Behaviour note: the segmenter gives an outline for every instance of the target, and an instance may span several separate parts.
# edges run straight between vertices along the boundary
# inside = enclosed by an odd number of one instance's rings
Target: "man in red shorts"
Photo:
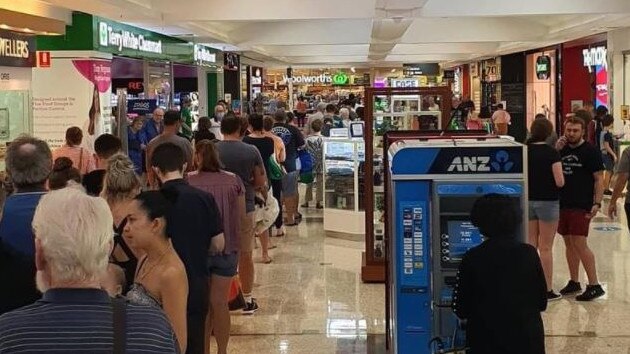
[[[556,147],[560,152],[565,180],[565,187],[561,190],[560,203],[560,217],[558,231],[563,237],[566,245],[566,256],[570,272],[571,281],[559,292],[563,295],[575,294],[582,290],[579,281],[579,263],[583,263],[588,279],[588,284],[584,292],[575,298],[579,301],[590,301],[604,295],[604,291],[598,281],[594,254],[588,246],[587,241],[590,222],[597,214],[601,207],[601,201],[603,197],[603,172],[604,168],[601,155],[598,149],[586,142],[583,137],[585,130],[585,122],[578,118],[570,118],[565,123],[565,134],[558,142]]]

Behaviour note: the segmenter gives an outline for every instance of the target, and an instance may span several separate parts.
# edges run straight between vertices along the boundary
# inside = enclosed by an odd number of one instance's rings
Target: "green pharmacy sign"
[[[344,85],[348,84],[349,80],[349,79],[348,75],[343,72],[338,72],[332,77],[333,84],[338,85]]]

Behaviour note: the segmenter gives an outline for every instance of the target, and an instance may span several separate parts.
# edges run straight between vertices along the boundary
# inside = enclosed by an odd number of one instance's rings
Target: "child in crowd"
[[[612,191],[610,189],[610,184],[611,178],[614,172],[614,167],[618,160],[618,158],[614,148],[614,138],[612,133],[614,120],[613,116],[609,115],[605,115],[602,119],[602,124],[603,128],[599,138],[599,146],[601,151],[605,169],[604,176],[604,188],[605,186],[604,195],[612,195]]]
[[[316,184],[316,209],[323,209],[322,200],[323,202],[323,172],[322,168],[323,150],[323,140],[321,132],[324,124],[322,120],[316,119],[311,124],[311,135],[306,138],[306,148],[313,158],[313,168],[314,182],[307,184],[307,188],[305,197],[305,201],[302,207],[307,208],[309,207],[309,202],[313,200],[313,184]]]
[[[103,290],[107,291],[110,297],[115,297],[122,296],[123,288],[126,283],[125,274],[122,268],[115,264],[109,263],[106,272],[101,280],[101,286]]]

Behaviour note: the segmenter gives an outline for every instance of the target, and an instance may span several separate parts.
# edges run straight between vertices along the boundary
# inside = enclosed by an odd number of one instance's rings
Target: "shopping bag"
[[[286,172],[282,166],[278,163],[276,157],[275,159],[275,154],[271,154],[267,162],[269,168],[268,168],[270,176],[268,177],[272,180],[282,180],[283,178],[286,174]]]
[[[267,194],[267,198],[262,205],[256,204],[255,208],[255,234],[259,234],[270,228],[274,223],[279,213],[279,204],[272,194],[270,190]],[[258,193],[257,198],[262,199],[262,195]]]
[[[242,309],[246,307],[246,302],[242,290],[239,275],[233,277],[231,281],[229,294],[228,299],[229,311],[233,311]]]

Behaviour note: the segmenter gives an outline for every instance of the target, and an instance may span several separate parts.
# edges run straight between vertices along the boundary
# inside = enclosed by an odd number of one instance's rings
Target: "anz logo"
[[[447,172],[507,172],[511,171],[515,164],[509,159],[509,154],[503,150],[499,150],[492,158],[489,156],[459,156],[455,157],[448,168]]]

